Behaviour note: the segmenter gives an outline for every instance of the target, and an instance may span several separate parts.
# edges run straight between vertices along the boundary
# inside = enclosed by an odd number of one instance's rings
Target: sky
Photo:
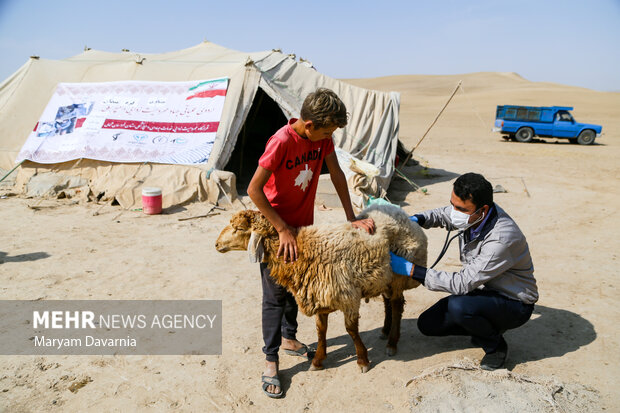
[[[62,59],[81,53],[85,47],[112,52],[128,49],[140,53],[159,53],[190,47],[206,40],[228,48],[249,52],[278,48],[311,61],[320,72],[335,78],[363,78],[412,74],[456,74],[476,72],[514,72],[531,81],[546,81],[604,91],[620,91],[620,0],[488,0],[457,1],[453,0],[364,0],[260,1],[238,0],[216,1],[108,0],[104,1],[44,0],[0,0],[0,83],[17,70],[34,54],[47,59]]]

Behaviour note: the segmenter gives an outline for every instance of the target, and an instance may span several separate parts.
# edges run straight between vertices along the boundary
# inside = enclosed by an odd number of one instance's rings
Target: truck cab
[[[582,125],[577,123],[570,112],[566,110],[559,110],[555,115],[555,119],[553,125],[553,131],[552,136],[558,137],[569,138],[575,138],[575,133],[576,125]]]
[[[524,142],[530,142],[536,136],[546,138],[567,138],[570,142],[586,145],[592,144],[602,131],[602,126],[593,124],[586,124],[577,122],[570,112],[574,108],[557,106],[547,107],[537,107],[505,105],[497,107],[494,131],[503,133],[503,138]]]

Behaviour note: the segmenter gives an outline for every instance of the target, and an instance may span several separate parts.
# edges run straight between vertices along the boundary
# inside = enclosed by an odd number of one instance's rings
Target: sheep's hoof
[[[385,354],[390,357],[395,356],[397,352],[397,349],[393,347],[388,347],[390,346],[386,347]]]
[[[364,373],[368,372],[369,368],[369,365],[358,365],[360,369],[361,374],[362,373]]]
[[[314,364],[311,364],[309,370],[310,371],[317,371],[322,370],[325,368],[321,365],[319,366],[315,366]]]

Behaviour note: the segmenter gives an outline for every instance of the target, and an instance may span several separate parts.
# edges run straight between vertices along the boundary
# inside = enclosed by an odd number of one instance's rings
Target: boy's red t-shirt
[[[289,123],[276,132],[267,142],[265,151],[259,160],[259,165],[272,173],[264,187],[264,193],[273,207],[287,224],[293,227],[307,226],[313,223],[314,204],[318,181],[324,158],[335,150],[332,138],[325,139],[314,142],[302,137],[293,130],[292,125],[297,119],[291,119]]]

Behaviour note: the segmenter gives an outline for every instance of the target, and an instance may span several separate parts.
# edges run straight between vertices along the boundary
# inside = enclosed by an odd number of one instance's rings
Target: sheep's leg
[[[391,326],[389,332],[388,341],[386,349],[386,354],[389,356],[394,356],[397,351],[397,347],[400,336],[400,327],[402,316],[404,309],[404,297],[401,292],[400,294],[394,294],[390,300],[391,308]]]
[[[359,317],[359,312],[355,313],[351,313],[345,314],[345,326],[347,331],[353,340],[356,349],[357,359],[358,357],[357,363],[362,373],[368,372],[369,366],[369,362],[368,357],[367,350],[359,334],[359,329],[358,325]]]
[[[383,296],[384,305],[385,313],[384,324],[382,329],[380,338],[384,340],[388,338],[391,329],[392,323],[392,305],[390,299],[384,295]]]
[[[315,316],[317,335],[317,349],[311,364],[310,370],[316,370],[323,369],[322,363],[326,356],[326,334],[328,323],[328,313],[320,313]]]

